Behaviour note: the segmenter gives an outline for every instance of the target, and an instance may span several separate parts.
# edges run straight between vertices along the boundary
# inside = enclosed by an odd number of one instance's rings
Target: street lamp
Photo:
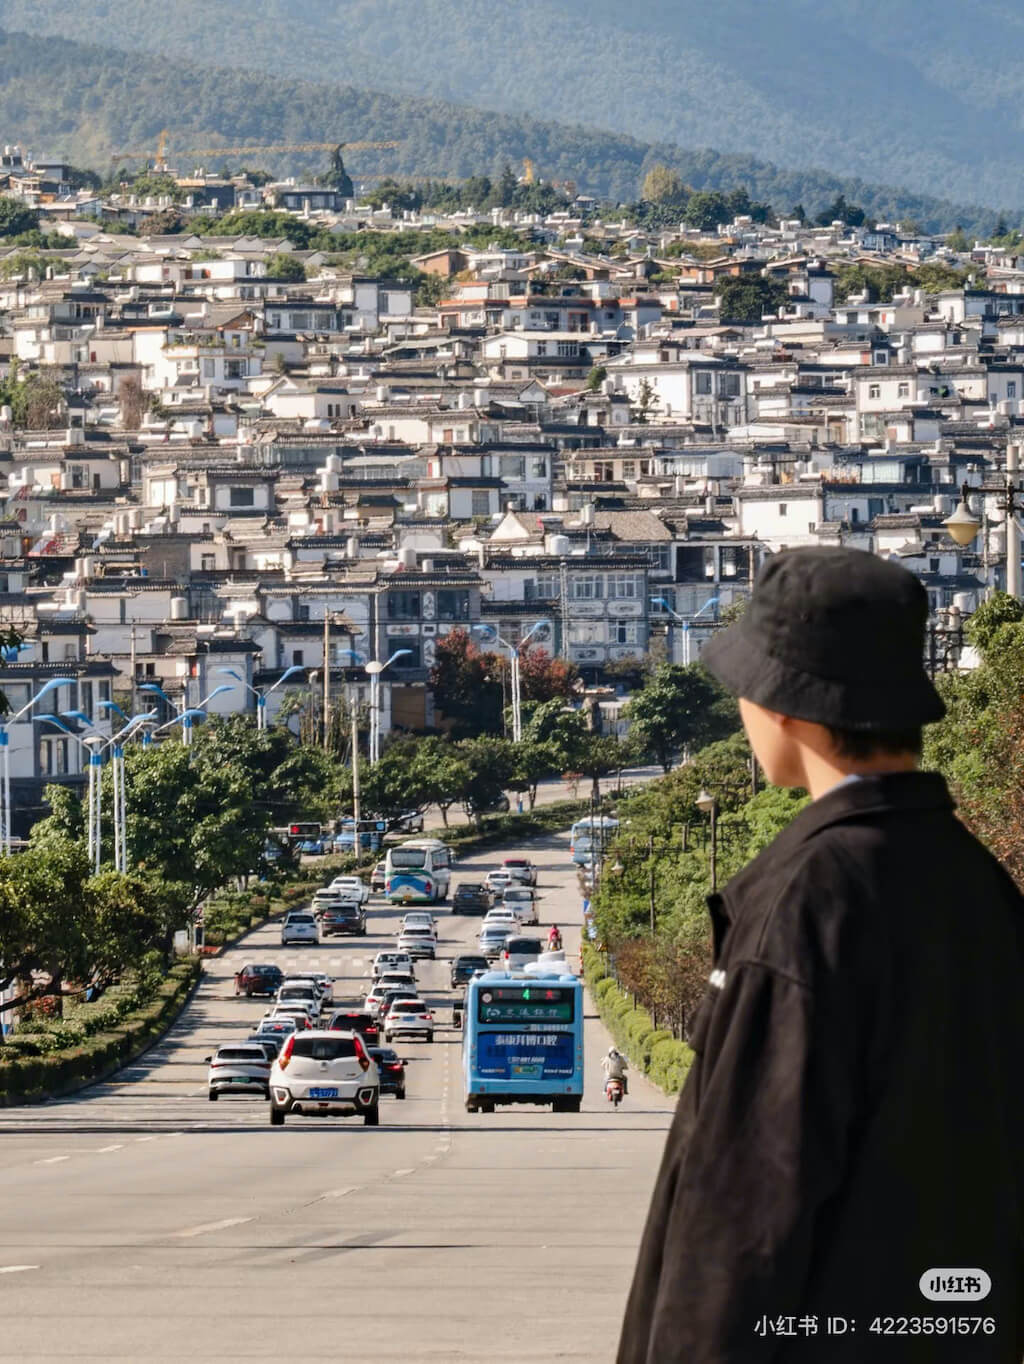
[[[159,729],[165,729],[177,721],[182,722],[182,741],[184,746],[190,746],[192,741],[193,718],[198,717],[206,718],[207,713],[204,706],[218,694],[234,690],[230,685],[224,684],[215,688],[194,707],[178,706],[157,683],[143,683],[137,689],[157,695],[178,713],[175,719]],[[160,732],[155,729],[153,733]]]
[[[702,605],[694,615],[688,618],[681,615],[674,609],[664,597],[651,596],[650,601],[659,605],[680,624],[683,638],[683,666],[689,666],[691,661],[690,631],[692,622],[697,620],[707,609],[718,604],[719,600],[718,595],[713,595]],[[672,650],[669,648],[669,661],[672,662]]]
[[[399,649],[384,662],[373,660],[365,664],[365,670],[370,676],[370,720],[369,743],[369,760],[372,764],[380,759],[380,675],[398,658],[412,653],[411,649]]]
[[[997,506],[1004,516],[1006,524],[1006,589],[1009,595],[1019,598],[1024,594],[1021,564],[1021,540],[1015,517],[1024,505],[1019,484],[1020,462],[1020,447],[1016,444],[1007,444],[1005,482],[996,499]],[[969,546],[984,523],[971,511],[968,500],[970,490],[966,482],[961,489],[961,500],[956,511],[942,523],[953,540],[961,547]]]
[[[709,868],[711,893],[717,893],[717,831],[718,803],[716,798],[703,787],[695,800],[695,806],[700,812],[709,816],[710,822],[710,851]]]
[[[11,853],[11,837],[12,814],[10,787],[10,755],[8,725],[16,722],[44,696],[63,686],[75,686],[75,678],[51,678],[21,709],[11,716],[0,716],[0,855],[6,856]]]
[[[257,730],[265,730],[267,726],[266,705],[268,696],[286,681],[290,676],[305,672],[305,667],[294,665],[286,669],[276,683],[262,691],[248,683],[237,670],[227,667],[219,667],[213,670],[219,674],[230,676],[243,686],[256,697],[257,715]]]
[[[543,619],[534,623],[524,636],[516,644],[504,639],[493,626],[479,625],[472,627],[474,632],[493,638],[509,652],[512,702],[512,736],[514,742],[520,742],[522,738],[520,651],[534,633],[550,622]]]

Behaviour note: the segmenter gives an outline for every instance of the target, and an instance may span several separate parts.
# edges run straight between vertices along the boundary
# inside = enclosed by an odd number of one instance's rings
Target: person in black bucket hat
[[[714,960],[707,993],[688,1030],[694,1057],[669,1134],[638,1256],[618,1349],[618,1364],[871,1364],[1021,1364],[1024,1347],[1024,903],[1009,876],[958,820],[943,778],[918,770],[923,727],[945,711],[923,668],[927,599],[920,582],[896,564],[846,549],[796,549],[768,560],[743,619],[711,640],[701,660],[738,697],[744,726],[769,782],[808,789],[812,799],[791,824],[709,903]]]

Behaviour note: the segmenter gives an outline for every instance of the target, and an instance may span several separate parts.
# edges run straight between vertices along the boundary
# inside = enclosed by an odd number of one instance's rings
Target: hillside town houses
[[[350,273],[282,238],[136,234],[165,204],[70,191],[59,163],[31,177],[9,153],[0,172],[0,192],[24,196],[68,245],[39,251],[33,268],[4,269],[20,252],[0,239],[0,380],[36,374],[56,382],[50,410],[27,425],[0,409],[0,622],[23,635],[1,678],[13,714],[49,679],[66,678],[43,708],[92,716],[110,734],[110,702],[138,710],[158,686],[174,706],[253,714],[257,692],[269,688],[270,716],[315,703],[321,669],[366,701],[366,662],[393,660],[381,677],[381,731],[426,729],[437,722],[428,680],[439,640],[458,629],[530,641],[575,662],[587,687],[614,689],[645,654],[691,663],[768,556],[796,545],[851,545],[902,561],[922,578],[933,610],[933,667],[957,662],[948,624],[1006,581],[1006,450],[1024,441],[1024,261],[982,249],[957,257],[938,239],[891,229],[734,221],[709,234],[680,226],[656,232],[569,214],[391,214],[285,183],[264,187],[191,179],[185,214],[267,205],[343,230],[450,230],[452,247],[413,257],[414,268],[445,282],[437,302],[421,305],[411,282]],[[81,779],[82,745],[26,715],[9,725],[16,807],[35,813],[46,781]],[[884,303],[857,294],[836,302],[833,281],[843,265],[916,263],[927,258],[975,266],[985,282],[931,294],[909,288]],[[742,325],[721,319],[713,286],[719,272],[774,278],[787,299],[774,313]],[[966,488],[983,530],[963,549],[944,526]],[[518,230],[521,247],[465,245],[468,226]],[[277,279],[269,267],[284,254],[302,262],[306,280]]]

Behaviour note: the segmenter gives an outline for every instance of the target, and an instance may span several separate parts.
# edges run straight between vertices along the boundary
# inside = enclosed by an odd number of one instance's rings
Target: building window
[[[448,621],[468,619],[469,613],[469,590],[440,590],[437,595],[437,613],[438,619]]]
[[[588,645],[604,641],[600,633],[601,627],[594,623],[584,622],[569,625],[569,643],[575,645]]]
[[[1006,395],[1008,399],[1016,398],[1016,392],[1017,386],[1015,381],[1007,381],[1006,388]]]
[[[542,479],[547,477],[548,469],[546,457],[537,457],[532,459],[531,464],[531,477],[535,479]]]
[[[548,349],[547,342],[541,342],[536,343],[536,354],[538,358],[546,358]]]
[[[738,397],[740,392],[740,376],[737,374],[728,373],[721,376],[721,383],[720,392],[723,397]]]
[[[576,600],[601,600],[604,595],[604,575],[586,575],[574,577],[571,583],[570,596]]]
[[[387,606],[388,618],[392,620],[416,620],[420,619],[421,601],[420,593],[415,591],[392,591],[387,594]]]
[[[898,397],[903,398],[909,398],[909,382],[900,382],[898,386]]]
[[[525,458],[516,456],[501,456],[499,460],[499,472],[501,477],[507,479],[515,479],[522,480],[525,476]]]
[[[622,462],[622,477],[625,479],[631,479],[636,477],[636,461],[631,460]]]
[[[216,362],[212,359],[204,358],[203,363],[203,378],[214,378],[216,373]]]
[[[712,391],[712,376],[710,372],[698,371],[695,376],[694,392],[698,395],[710,395]]]
[[[205,553],[201,555],[201,571],[210,572],[215,570],[216,562],[216,558],[215,554],[209,553]]]
[[[780,503],[778,507],[778,512],[780,517],[786,517],[788,510],[788,506],[784,503]]]
[[[474,517],[480,516],[485,517],[491,514],[490,494],[486,491],[473,491],[471,495],[471,515]]]
[[[640,580],[636,574],[616,573],[609,575],[607,582],[607,595],[609,599],[626,600],[634,600],[639,596]]]
[[[251,487],[240,488],[238,487],[232,487],[229,491],[229,503],[231,507],[253,507],[255,504],[255,489]]]
[[[635,645],[638,641],[638,622],[630,620],[613,621],[610,626],[610,635],[611,643],[621,645]]]
[[[292,654],[292,666],[304,666],[304,650],[300,649],[293,649]]]
[[[880,385],[876,383],[869,384],[868,393],[869,399],[880,399]]]
[[[578,354],[578,344],[571,342],[557,342],[557,353],[560,358],[575,358]]]

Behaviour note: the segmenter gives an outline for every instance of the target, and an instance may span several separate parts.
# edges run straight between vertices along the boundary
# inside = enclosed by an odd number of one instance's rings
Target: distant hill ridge
[[[77,164],[106,169],[112,150],[155,146],[161,127],[171,128],[174,146],[397,139],[398,149],[353,157],[353,167],[442,178],[497,173],[529,156],[545,179],[574,180],[583,191],[624,201],[636,199],[645,171],[658,160],[673,165],[693,188],[728,190],[744,186],[754,199],[768,201],[782,214],[799,201],[812,214],[841,193],[879,219],[912,218],[933,230],[948,230],[959,223],[969,231],[992,232],[997,213],[816,171],[787,171],[753,158],[646,143],[627,137],[421,99],[410,99],[338,85],[314,84],[247,71],[177,63],[143,53],[127,53],[65,40],[0,30],[0,138],[19,141],[41,154],[70,156]],[[235,156],[229,161],[306,174],[326,164],[326,153],[301,157]]]
[[[1024,206],[1024,10],[1003,0],[859,0],[731,0],[545,0],[282,0],[130,0],[0,0],[0,27],[158,54],[163,60],[261,70],[271,75],[266,90],[272,95],[281,80],[334,81],[402,96],[447,100],[521,116],[603,128],[651,142],[720,149],[791,167],[827,167],[836,174],[896,185],[958,201]]]

